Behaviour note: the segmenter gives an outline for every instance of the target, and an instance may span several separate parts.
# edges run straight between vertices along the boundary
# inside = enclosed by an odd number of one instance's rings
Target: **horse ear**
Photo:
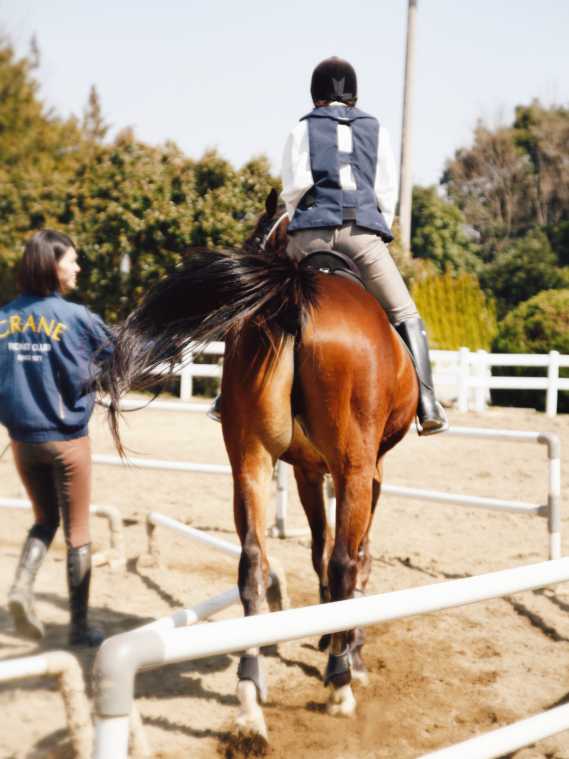
[[[265,207],[267,215],[270,218],[274,216],[276,212],[277,208],[278,200],[278,194],[276,190],[272,188],[267,197],[265,203]]]

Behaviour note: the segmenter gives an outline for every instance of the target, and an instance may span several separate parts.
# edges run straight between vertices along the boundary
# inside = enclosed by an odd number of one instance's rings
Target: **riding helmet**
[[[311,82],[311,95],[314,102],[322,100],[346,102],[351,101],[355,102],[357,98],[357,81],[356,72],[349,62],[337,57],[331,57],[320,62],[313,71]]]

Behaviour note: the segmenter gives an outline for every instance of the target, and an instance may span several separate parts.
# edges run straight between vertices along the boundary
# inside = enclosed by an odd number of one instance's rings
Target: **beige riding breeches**
[[[299,260],[316,251],[333,250],[348,256],[356,263],[368,290],[382,305],[391,323],[395,325],[418,316],[418,312],[402,277],[385,244],[380,237],[352,223],[348,223],[339,228],[327,229],[300,230],[290,235],[287,251],[291,258]]]

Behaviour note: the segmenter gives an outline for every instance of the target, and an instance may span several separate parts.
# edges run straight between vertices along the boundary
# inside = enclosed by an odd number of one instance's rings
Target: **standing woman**
[[[91,489],[91,455],[88,425],[94,406],[93,380],[95,360],[102,361],[111,351],[110,333],[102,321],[83,306],[66,301],[63,296],[75,287],[79,267],[74,242],[63,234],[45,228],[32,236],[26,244],[18,275],[20,296],[0,309],[0,421],[8,430],[17,470],[32,502],[35,521],[25,541],[8,598],[8,607],[18,634],[38,640],[44,635],[43,625],[34,610],[32,588],[37,573],[62,519],[67,549],[67,575],[71,624],[69,632],[69,645],[98,646],[103,638],[102,631],[88,625],[88,604],[91,573],[91,550],[89,526],[89,512]]]

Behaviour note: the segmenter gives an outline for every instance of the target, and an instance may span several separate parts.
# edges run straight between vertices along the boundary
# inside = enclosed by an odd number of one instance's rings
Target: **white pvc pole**
[[[422,756],[421,759],[493,759],[507,755],[523,747],[565,730],[569,729],[569,705],[565,704],[540,714],[443,749]]]
[[[444,433],[445,437],[467,437],[495,439],[513,439],[521,441],[534,442],[538,442],[542,433],[533,431],[515,430],[511,430],[495,428],[463,427],[453,425]]]
[[[90,513],[97,516],[105,518],[109,524],[110,536],[110,551],[104,550],[93,555],[93,561],[95,565],[108,562],[112,569],[124,568],[126,561],[122,523],[122,515],[118,508],[113,506],[92,504],[89,509]],[[31,510],[32,506],[31,502],[25,499],[13,498],[0,498],[0,508],[6,508],[22,510]]]
[[[57,676],[59,689],[63,699],[68,727],[75,756],[79,759],[88,759],[93,741],[93,729],[89,704],[85,692],[85,688],[82,670],[76,658],[71,654],[65,651],[50,651],[41,655],[17,658],[0,662],[0,682],[8,682],[16,679],[40,676]]]
[[[178,401],[152,400],[153,401],[143,398],[139,399],[125,399],[121,400],[119,408],[122,410],[140,410],[148,408],[152,410],[181,412],[205,413],[210,408],[209,404]]]
[[[144,644],[145,636],[149,636],[148,645],[139,646],[141,657],[136,661],[139,669],[216,655],[369,625],[474,603],[569,580],[569,557],[487,574],[389,593],[231,620],[184,629],[143,631],[136,633]],[[123,690],[127,686],[133,700],[135,671],[124,672],[124,658],[112,659],[115,636],[102,643],[95,665],[95,682],[100,690],[96,694],[98,702],[114,688],[117,681]],[[97,739],[94,759],[106,759],[110,754],[115,759],[127,759],[128,716],[99,714],[96,724]],[[116,735],[117,725],[123,719],[121,736]],[[109,755],[104,749],[113,745],[113,750]]]
[[[21,657],[0,662],[0,682],[6,682],[18,678],[25,678],[44,675],[48,673],[48,660],[42,655],[37,656]]]
[[[147,516],[147,522],[156,525],[160,525],[174,531],[187,536],[192,539],[207,545],[229,555],[240,557],[242,552],[240,546],[233,544],[210,535],[202,531],[183,524],[176,520],[165,515],[155,512],[150,512]]]
[[[544,507],[538,505],[525,502],[464,495],[428,490],[383,484],[381,493],[395,495],[407,498],[459,505],[476,508],[505,511],[517,513],[539,514]]]
[[[160,629],[165,630],[191,626],[199,621],[209,619],[217,613],[240,601],[239,586],[233,586],[232,588],[212,598],[207,599],[190,609],[182,609],[169,616],[161,618],[140,627],[132,631],[132,634],[142,630]],[[269,585],[272,581],[272,577],[269,577]]]
[[[493,573],[363,598],[312,606],[233,620],[221,621],[212,625],[194,627],[183,631],[174,630],[164,638],[164,662],[172,662],[231,652],[257,646],[270,645],[303,637],[348,629],[456,607],[569,580],[569,557],[558,560],[514,568]]]
[[[550,558],[559,559],[561,555],[561,527],[560,523],[561,519],[560,511],[561,493],[561,462],[559,458],[549,458],[549,529],[550,551]]]
[[[104,729],[100,729],[100,725],[96,722],[95,727],[95,738],[93,750],[93,759],[123,759],[128,759],[129,725],[129,715],[124,716],[107,718],[104,722]]]
[[[94,463],[115,466],[130,466],[142,468],[194,472],[213,474],[231,474],[231,469],[228,465],[206,464],[199,464],[187,462],[180,462],[165,460],[134,458],[122,459],[118,457],[106,454],[95,454],[92,459]]]

